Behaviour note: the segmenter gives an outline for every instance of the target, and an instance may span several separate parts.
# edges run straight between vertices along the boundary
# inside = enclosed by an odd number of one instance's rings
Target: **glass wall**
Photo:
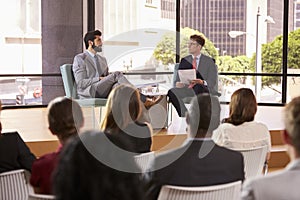
[[[190,35],[194,33],[204,34],[207,40],[203,53],[208,55],[215,59],[220,74],[219,79],[220,101],[229,101],[232,92],[241,87],[251,88],[256,94],[259,103],[283,104],[295,96],[300,95],[300,78],[298,54],[297,50],[300,19],[300,2],[291,0],[258,1],[232,0],[94,0],[94,14],[91,14],[89,3],[93,1],[81,0],[70,1],[66,0],[13,0],[2,3],[0,15],[1,28],[0,41],[0,52],[3,58],[0,67],[0,97],[4,104],[16,104],[16,98],[23,94],[26,104],[46,104],[56,96],[64,95],[59,69],[59,66],[65,63],[72,63],[74,55],[83,51],[82,38],[87,29],[90,17],[94,17],[94,27],[102,31],[104,44],[102,53],[106,56],[111,71],[123,71],[132,82],[137,84],[144,83],[159,82],[171,87],[173,67],[176,62],[176,40],[179,41],[179,58],[188,55],[187,42]],[[289,16],[287,27],[288,33],[287,55],[288,59],[285,65],[284,54],[284,10]],[[289,2],[289,7],[285,8],[284,2]],[[180,32],[180,38],[176,32],[176,27]],[[70,12],[63,12],[66,8]],[[180,1],[180,5],[175,4]]]

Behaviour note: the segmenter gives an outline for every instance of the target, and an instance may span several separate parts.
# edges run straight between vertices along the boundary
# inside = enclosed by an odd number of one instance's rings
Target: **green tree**
[[[268,73],[281,73],[282,71],[282,52],[283,36],[279,34],[272,42],[265,44],[262,45],[262,71]],[[300,59],[299,55],[300,47],[300,29],[296,29],[298,30],[292,31],[290,32],[288,36],[288,68],[291,69],[299,69],[300,67]],[[267,86],[270,87],[274,84],[280,84],[281,82],[281,77],[275,77],[268,76],[270,77],[263,77],[262,80],[263,86]],[[253,56],[252,60],[255,60],[255,56]]]
[[[234,57],[228,56],[219,56],[217,60],[216,59],[216,63],[218,67],[218,71],[221,72],[234,72],[245,73],[254,72],[254,67],[250,65],[250,58],[249,58],[246,56],[238,56]],[[237,81],[240,83],[245,84],[246,80],[246,76],[231,76],[230,78],[233,80]]]
[[[175,63],[176,53],[176,48],[175,44],[176,38],[174,32],[169,32],[164,35],[161,40],[157,45],[154,51],[154,57],[158,60],[162,62],[162,64],[166,65]],[[218,52],[215,47],[213,43],[205,37],[204,34],[199,32],[199,31],[186,27],[186,28],[181,29],[180,34],[181,32],[180,41],[180,56],[183,57],[187,56],[188,54],[187,44],[189,40],[190,35],[197,34],[204,36],[205,40],[206,40],[204,47],[202,49],[202,53],[216,59],[218,55]]]

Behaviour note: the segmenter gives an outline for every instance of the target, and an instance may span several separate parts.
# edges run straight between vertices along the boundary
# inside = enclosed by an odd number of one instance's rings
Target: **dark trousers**
[[[190,99],[196,95],[198,94],[205,93],[209,93],[209,92],[206,86],[201,85],[197,84],[192,88],[186,88],[188,87],[180,88],[171,88],[168,92],[167,96],[169,97],[169,101],[172,103],[176,110],[180,118],[181,117],[185,117],[187,110],[185,103],[189,103]]]

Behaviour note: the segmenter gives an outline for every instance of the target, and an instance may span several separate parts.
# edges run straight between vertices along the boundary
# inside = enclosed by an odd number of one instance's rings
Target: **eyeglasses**
[[[200,45],[196,42],[188,42],[187,44],[188,46],[195,45]]]

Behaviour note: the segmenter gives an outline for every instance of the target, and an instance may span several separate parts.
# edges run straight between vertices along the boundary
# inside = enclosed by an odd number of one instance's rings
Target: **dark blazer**
[[[32,164],[33,162],[36,158],[30,151],[28,147],[27,147],[25,143],[17,132],[10,132],[8,133],[2,133],[2,135],[0,135],[0,173],[13,170],[20,169],[25,169],[31,171]]]
[[[216,65],[214,61],[211,57],[201,54],[198,66],[197,65],[197,70],[196,77],[203,80],[207,82],[208,90],[209,88],[210,93],[214,94],[214,95],[218,93],[218,70]],[[192,63],[193,59],[192,54],[181,59],[179,67],[179,70],[188,69],[192,69]],[[177,82],[179,81],[179,77],[177,74],[176,81]]]
[[[244,181],[244,163],[242,154],[238,152],[219,146],[209,139],[204,141],[196,139],[198,140],[187,140],[183,146],[177,149],[161,154],[156,157],[151,169],[152,170],[157,170],[150,173],[151,182],[150,180],[148,195],[149,199],[156,199],[162,185],[193,186],[206,186],[227,183],[240,180]]]

